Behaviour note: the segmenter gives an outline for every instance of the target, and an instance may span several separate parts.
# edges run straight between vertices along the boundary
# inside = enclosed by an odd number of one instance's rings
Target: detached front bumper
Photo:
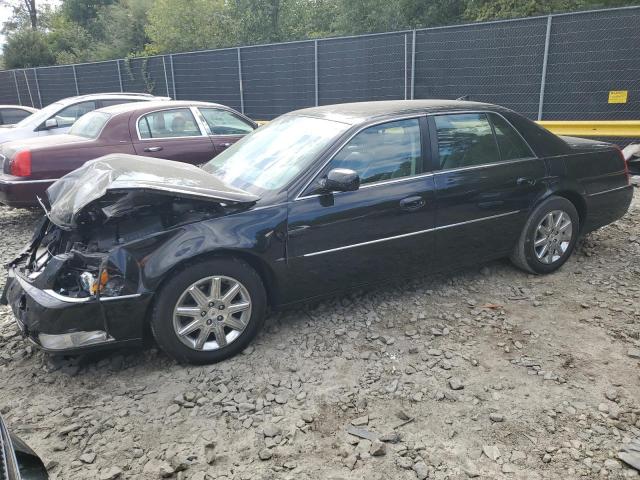
[[[142,338],[142,327],[152,294],[137,294],[118,297],[89,298],[73,298],[60,295],[53,291],[38,288],[27,278],[15,268],[10,268],[1,303],[9,305],[13,312],[17,323],[23,335],[43,350],[54,353],[77,353],[85,350],[138,341]]]
[[[35,180],[23,179],[9,175],[0,174],[0,203],[12,207],[30,207],[38,205],[37,197],[44,197],[46,190],[56,179]]]

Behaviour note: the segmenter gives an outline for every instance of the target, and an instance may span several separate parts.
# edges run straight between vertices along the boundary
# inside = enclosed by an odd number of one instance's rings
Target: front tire
[[[265,288],[257,272],[243,261],[232,257],[222,257],[187,265],[169,279],[156,294],[156,299],[151,318],[151,328],[158,345],[168,354],[181,362],[197,364],[210,364],[232,357],[243,350],[259,332],[264,322],[267,304]]]
[[[536,274],[544,274],[553,272],[560,268],[569,258],[575,246],[579,232],[579,215],[574,205],[567,198],[552,196],[545,200],[533,210],[527,221],[511,256],[511,261],[518,267],[528,272]]]

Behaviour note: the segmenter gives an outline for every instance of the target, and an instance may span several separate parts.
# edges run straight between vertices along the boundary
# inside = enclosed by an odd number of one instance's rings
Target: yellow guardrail
[[[640,138],[640,120],[626,120],[624,121],[539,121],[538,123],[557,135],[561,135],[581,137],[615,137]]]

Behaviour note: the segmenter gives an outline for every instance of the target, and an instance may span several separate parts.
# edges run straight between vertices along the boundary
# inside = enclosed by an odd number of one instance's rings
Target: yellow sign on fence
[[[628,90],[623,90],[621,91],[609,91],[608,103],[611,104],[627,103],[628,94]]]

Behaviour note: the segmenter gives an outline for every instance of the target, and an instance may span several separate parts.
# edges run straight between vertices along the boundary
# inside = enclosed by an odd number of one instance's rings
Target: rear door
[[[130,121],[130,125],[133,143],[137,154],[152,157],[178,161],[197,165],[207,162],[216,154],[213,143],[196,119],[193,110],[187,106],[178,108],[166,108],[134,117]]]
[[[254,125],[237,115],[225,109],[212,107],[198,107],[197,109],[200,113],[209,130],[210,137],[216,149],[216,153],[220,153],[243,137],[254,130]]]
[[[501,115],[490,112],[456,113],[429,116],[430,131],[434,140],[432,146],[438,169],[435,173],[437,205],[436,223],[437,227],[436,242],[437,260],[444,266],[476,262],[483,259],[494,258],[510,253],[519,236],[533,204],[545,190],[544,179],[546,172],[544,160],[537,157],[517,131]]]
[[[288,255],[291,272],[287,279],[289,292],[294,298],[304,297],[313,292],[324,291],[328,293],[349,286],[387,280],[394,276],[405,274],[410,270],[427,270],[433,255],[433,230],[435,219],[434,180],[429,171],[420,124],[427,125],[423,118],[409,118],[368,127],[353,137],[320,172],[316,179],[324,178],[330,169],[341,168],[355,170],[361,177],[361,186],[357,191],[315,194],[314,181],[290,206],[288,232]]]

